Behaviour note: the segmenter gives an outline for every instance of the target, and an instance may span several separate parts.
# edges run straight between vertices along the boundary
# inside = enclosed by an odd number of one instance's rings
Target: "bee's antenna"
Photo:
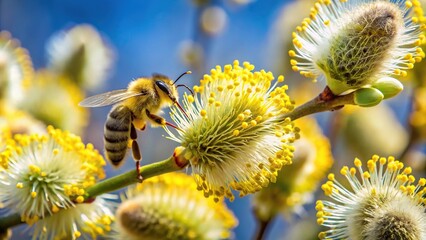
[[[176,85],[176,88],[180,87],[184,87],[192,94],[190,95],[194,95],[193,91],[187,86],[183,84],[178,84],[180,85]]]
[[[172,83],[174,84],[183,76],[187,74],[191,74],[193,72],[190,71],[188,71],[183,73]]]

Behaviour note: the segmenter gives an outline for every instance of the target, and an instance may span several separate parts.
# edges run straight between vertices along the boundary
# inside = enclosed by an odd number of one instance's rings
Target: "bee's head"
[[[178,102],[178,96],[177,87],[181,87],[181,86],[185,87],[193,94],[191,90],[185,85],[175,85],[176,82],[183,76],[191,73],[191,71],[187,71],[179,76],[174,82],[168,78],[162,75],[157,74],[153,75],[153,77],[155,84],[156,88],[158,88],[162,94],[166,95],[171,101],[174,105],[175,103],[185,114],[185,112]]]
[[[154,76],[154,82],[158,92],[165,97],[169,99],[170,99],[171,102],[175,103],[178,99],[178,94],[176,88],[171,80],[167,78],[161,78],[157,76]]]
[[[174,82],[167,77],[163,75],[159,74],[155,74],[154,73],[153,78],[156,88],[161,91],[161,93],[165,94],[173,103],[176,103],[178,99],[177,87],[182,87],[180,86],[186,87],[193,95],[193,92],[185,85],[175,85],[176,82],[183,76],[191,73],[191,71],[187,71],[179,76]]]

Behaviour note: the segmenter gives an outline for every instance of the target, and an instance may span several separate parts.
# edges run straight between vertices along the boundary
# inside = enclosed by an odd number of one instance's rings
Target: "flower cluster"
[[[407,69],[412,69],[415,63],[420,61],[426,56],[419,46],[425,42],[425,37],[422,33],[425,21],[419,0],[377,1],[351,0],[318,0],[311,10],[309,18],[305,18],[293,34],[293,40],[296,50],[290,50],[289,55],[293,58],[291,62],[294,71],[300,71],[300,74],[306,77],[315,79],[321,76],[325,76],[328,86],[334,94],[338,95],[364,87],[373,86],[381,78],[391,76],[407,76]],[[392,84],[397,84],[395,79]]]
[[[217,200],[223,196],[234,199],[231,189],[239,191],[241,196],[256,192],[265,187],[271,182],[275,182],[278,171],[285,165],[291,164],[294,148],[290,145],[299,135],[290,118],[285,118],[285,114],[293,109],[293,103],[286,94],[287,86],[276,87],[277,83],[281,82],[285,79],[281,75],[276,82],[272,85],[273,74],[264,70],[253,72],[254,66],[247,62],[240,66],[238,61],[234,61],[233,65],[225,65],[223,69],[219,66],[211,70],[211,75],[204,75],[200,86],[194,86],[195,95],[185,95],[183,102],[188,117],[176,108],[172,108],[172,118],[180,130],[177,135],[166,129],[172,140],[179,142],[184,149],[182,154],[189,160],[199,189],[203,191],[206,196],[214,196]]]
[[[11,211],[21,214],[21,220],[31,224],[36,224],[36,232],[43,239],[49,239],[55,236],[61,237],[68,236],[68,237],[81,235],[80,231],[92,232],[91,225],[92,218],[101,218],[112,214],[95,204],[85,207],[84,204],[79,204],[76,208],[75,203],[85,202],[85,190],[96,183],[100,179],[105,177],[103,167],[105,162],[101,155],[89,144],[85,146],[79,137],[48,126],[46,135],[33,134],[29,135],[16,134],[11,141],[0,154],[0,162],[3,169],[0,173],[0,203]],[[99,209],[89,214],[87,208],[94,209]],[[78,219],[78,223],[73,223]],[[58,212],[60,215],[55,216]],[[54,218],[46,218],[50,216]],[[46,224],[48,222],[53,224]]]
[[[113,52],[111,48],[101,36],[96,29],[89,25],[85,24],[80,24],[66,31],[58,33],[51,38],[47,48],[49,59],[49,69],[54,73],[63,77],[67,77],[78,85],[86,89],[93,89],[99,87],[106,78],[113,62]]]
[[[146,180],[142,183],[128,189],[124,200],[117,210],[117,229],[116,239],[127,239],[131,240],[144,239],[229,239],[232,235],[231,229],[237,225],[237,221],[231,212],[227,208],[222,198],[219,202],[215,202],[210,198],[205,198],[201,192],[197,191],[197,186],[192,177],[182,173],[170,173]]]
[[[350,188],[346,187],[336,180],[333,173],[328,176],[329,181],[322,186],[323,191],[334,201],[317,201],[316,206],[317,212],[317,222],[330,229],[319,234],[320,239],[385,239],[389,240],[398,239],[426,239],[426,214],[424,210],[426,203],[425,195],[426,191],[426,179],[420,178],[415,185],[415,177],[411,175],[411,167],[404,168],[404,164],[391,157],[385,158],[374,155],[367,163],[367,171],[362,168],[362,162],[356,158],[354,162],[355,167],[350,168],[346,166],[342,168],[340,172],[348,181]],[[359,173],[359,179],[355,176]]]

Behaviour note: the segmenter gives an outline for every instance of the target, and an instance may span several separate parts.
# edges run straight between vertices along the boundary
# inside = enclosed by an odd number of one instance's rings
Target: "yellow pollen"
[[[415,191],[415,186],[409,185],[411,186],[407,186],[407,189],[406,189],[409,194],[413,194]]]
[[[79,231],[75,231],[74,234],[73,234],[75,238],[79,238],[81,236],[81,232]]]
[[[187,99],[189,103],[193,103],[195,101],[193,96],[191,95],[190,94],[187,98]]]
[[[411,1],[406,1],[405,4],[406,8],[411,8],[413,5]]]
[[[282,75],[280,75],[277,80],[279,82],[283,82],[284,80],[284,76]]]
[[[241,127],[244,129],[248,128],[249,124],[246,122],[242,122]]]
[[[31,193],[31,197],[34,198],[37,196],[37,192],[33,191]]]
[[[59,208],[55,205],[53,205],[51,210],[52,210],[53,213],[55,213],[59,212]]]
[[[83,196],[79,196],[76,198],[76,202],[79,203],[83,203],[85,199],[84,198]]]
[[[55,148],[54,150],[53,148],[53,154],[56,155],[59,153],[59,149]]]
[[[233,132],[233,136],[238,136],[240,132],[239,130],[234,130]]]
[[[330,20],[325,20],[324,23],[327,27],[328,26],[330,25]]]
[[[424,178],[420,178],[418,184],[420,186],[425,186],[426,184],[426,179]]]
[[[241,121],[243,121],[245,119],[245,115],[241,113],[242,114],[240,114],[236,117]]]
[[[372,161],[368,161],[367,164],[367,166],[370,172],[373,172],[371,173],[375,172],[376,166],[376,164]]]
[[[399,69],[395,69],[394,72],[395,75],[400,75],[401,74],[401,70]]]
[[[257,124],[256,120],[251,120],[250,123],[251,126],[256,126]]]
[[[230,73],[232,69],[232,66],[229,64],[228,64],[224,66],[224,72],[226,73]]]
[[[321,200],[317,200],[316,205],[316,210],[321,211],[322,210],[324,206],[322,201]]]
[[[321,233],[318,233],[318,238],[321,239],[325,239],[327,237],[327,233],[323,232],[319,232]]]
[[[293,59],[291,61],[290,59],[290,64],[293,66],[297,65],[297,61]]]
[[[370,178],[370,176],[369,172],[364,172],[363,175],[363,177],[367,179],[368,178]]]
[[[98,234],[103,235],[104,233],[103,229],[100,227],[96,227],[95,229]]]
[[[407,174],[407,175],[412,173],[412,168],[410,167],[408,167],[404,169],[403,174]]]
[[[398,175],[397,178],[398,180],[404,183],[408,181],[408,177],[405,175]]]
[[[362,165],[362,163],[360,159],[356,158],[354,161],[354,165],[357,167],[361,167]]]
[[[294,50],[290,50],[288,53],[290,57],[295,57],[296,55],[296,54]]]
[[[202,117],[206,117],[207,113],[208,112],[204,109],[203,108],[200,112],[200,114]]]
[[[20,182],[16,184],[16,186],[18,189],[22,189],[24,187],[23,183]]]
[[[418,17],[412,17],[412,22],[414,23],[418,23],[419,21]]]
[[[347,166],[346,166],[342,167],[342,169],[340,171],[341,174],[345,176],[346,174],[347,176],[348,170],[349,170]]]
[[[85,190],[83,189],[79,189],[77,193],[79,195],[84,195],[85,194]]]
[[[221,102],[219,101],[215,101],[215,105],[216,107],[220,107],[221,106]]]
[[[30,164],[29,166],[29,170],[33,173],[39,174],[41,171],[41,169],[37,166],[33,164]]]

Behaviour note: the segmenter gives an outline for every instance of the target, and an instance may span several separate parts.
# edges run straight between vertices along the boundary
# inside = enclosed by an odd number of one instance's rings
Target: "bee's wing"
[[[147,93],[143,92],[130,92],[126,90],[128,89],[119,89],[121,90],[116,90],[92,96],[85,99],[79,103],[79,106],[86,107],[99,107],[111,105],[122,101],[132,97],[144,95]]]

